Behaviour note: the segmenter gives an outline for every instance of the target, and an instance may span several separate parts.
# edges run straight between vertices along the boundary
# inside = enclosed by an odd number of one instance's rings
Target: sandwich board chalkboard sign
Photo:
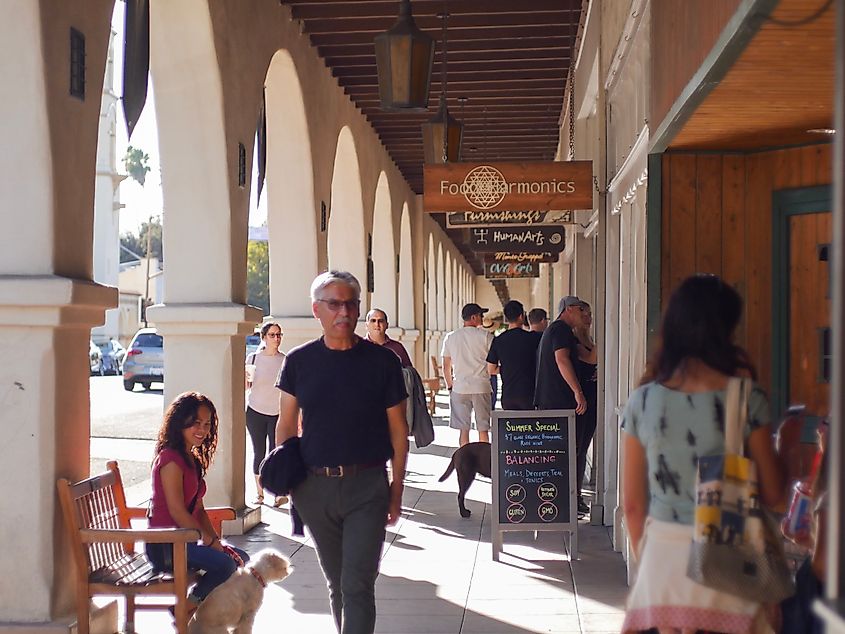
[[[492,530],[493,560],[498,562],[503,546],[503,533],[519,531],[556,531],[568,533],[570,537],[570,556],[577,559],[577,495],[575,471],[575,426],[576,416],[574,410],[497,410],[493,413],[492,464],[493,521]]]

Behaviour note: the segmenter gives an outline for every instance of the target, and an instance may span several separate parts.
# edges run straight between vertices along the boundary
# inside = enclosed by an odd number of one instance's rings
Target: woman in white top
[[[246,413],[246,425],[252,441],[254,454],[253,467],[257,492],[255,500],[255,504],[263,504],[264,492],[259,483],[259,467],[268,450],[272,450],[275,445],[275,428],[279,413],[279,393],[275,386],[285,355],[279,349],[283,334],[280,325],[274,322],[264,323],[261,329],[262,348],[246,357],[246,386],[248,390]],[[276,496],[273,506],[279,506],[287,501],[284,496]]]

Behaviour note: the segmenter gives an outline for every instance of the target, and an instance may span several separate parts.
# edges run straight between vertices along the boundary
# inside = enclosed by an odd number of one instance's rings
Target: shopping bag
[[[755,463],[744,455],[743,431],[746,423],[751,385],[751,380],[735,378],[729,381],[725,409],[725,454],[699,457],[696,480],[696,499],[693,536],[687,568],[688,577],[705,586],[736,596],[763,603],[778,602],[794,593],[794,585],[784,554],[782,544],[760,502]]]

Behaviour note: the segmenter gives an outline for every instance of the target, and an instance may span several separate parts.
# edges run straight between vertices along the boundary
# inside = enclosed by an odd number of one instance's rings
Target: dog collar
[[[260,583],[263,588],[267,588],[267,584],[266,582],[262,576],[256,569],[252,568],[250,570],[251,575]]]

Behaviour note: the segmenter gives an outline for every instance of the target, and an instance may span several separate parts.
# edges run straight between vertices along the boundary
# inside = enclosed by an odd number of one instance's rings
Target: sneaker
[[[582,499],[578,499],[578,515],[587,515],[590,511],[590,506]]]

